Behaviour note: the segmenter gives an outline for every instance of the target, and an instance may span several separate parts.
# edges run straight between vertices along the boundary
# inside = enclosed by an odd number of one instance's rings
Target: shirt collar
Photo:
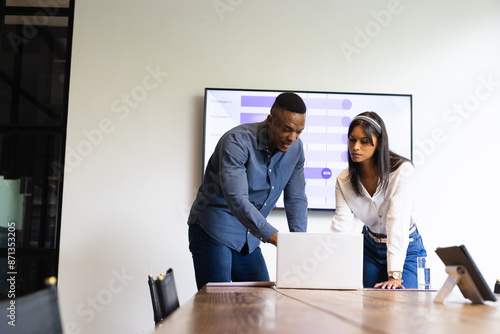
[[[266,120],[260,123],[259,124],[259,129],[257,135],[257,140],[258,148],[259,150],[263,150],[267,149],[267,122]]]

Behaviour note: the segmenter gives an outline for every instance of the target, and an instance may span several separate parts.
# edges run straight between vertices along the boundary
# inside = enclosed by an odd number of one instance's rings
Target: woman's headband
[[[352,120],[354,121],[358,119],[365,121],[366,121],[375,127],[375,128],[380,135],[382,132],[381,126],[373,119],[369,117],[361,115],[357,116]]]

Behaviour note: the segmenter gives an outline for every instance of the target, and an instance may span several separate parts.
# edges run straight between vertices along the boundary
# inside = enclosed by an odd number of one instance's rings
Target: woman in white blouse
[[[364,247],[363,281],[364,287],[371,287],[387,289],[405,288],[418,288],[416,258],[427,254],[416,226],[413,198],[414,194],[413,165],[411,161],[389,150],[388,138],[384,122],[375,112],[365,112],[353,118],[348,131],[348,157],[349,167],[337,177],[336,188],[336,212],[329,231],[339,233],[351,231],[355,216],[363,223]]]

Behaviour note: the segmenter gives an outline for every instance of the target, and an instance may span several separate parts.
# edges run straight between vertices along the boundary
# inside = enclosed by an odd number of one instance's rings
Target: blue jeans
[[[382,282],[388,280],[387,269],[387,243],[377,243],[367,232],[368,227],[363,226],[364,242],[364,252],[363,275],[363,284],[365,288],[373,288],[376,283]],[[408,247],[402,275],[403,283],[404,288],[418,288],[417,271],[417,257],[423,257],[427,255],[422,239],[417,229],[408,236],[413,239],[409,244]],[[376,234],[378,236],[386,238],[386,235]]]
[[[263,256],[260,247],[256,248],[252,253],[248,253],[248,248],[246,244],[240,252],[230,248],[216,240],[209,235],[197,224],[189,225],[189,248],[192,254],[195,272],[197,287],[199,291],[207,282],[269,281],[270,280],[266,264]]]

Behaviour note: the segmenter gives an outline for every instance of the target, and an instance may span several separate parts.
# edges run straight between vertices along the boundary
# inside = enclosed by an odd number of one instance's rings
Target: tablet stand
[[[484,300],[474,282],[465,267],[459,265],[457,266],[447,266],[446,271],[449,275],[447,279],[438,293],[434,300],[435,303],[443,304],[445,300],[449,295],[455,286],[458,285],[464,297],[470,299],[474,303],[480,304],[484,304]]]

